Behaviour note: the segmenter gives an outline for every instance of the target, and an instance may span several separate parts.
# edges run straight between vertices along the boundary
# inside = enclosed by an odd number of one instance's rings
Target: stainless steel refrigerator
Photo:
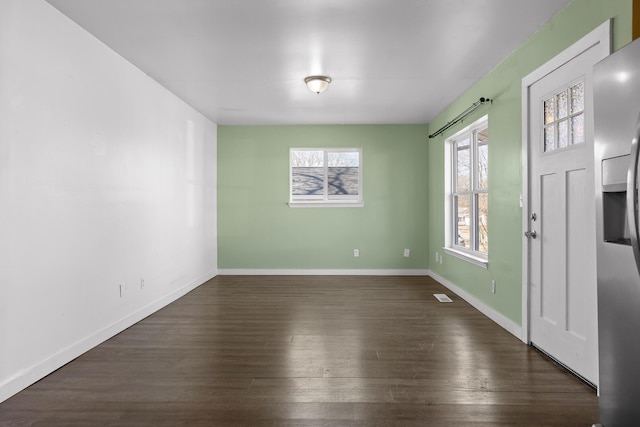
[[[594,67],[595,159],[598,292],[599,354],[599,399],[601,423],[606,427],[625,426],[640,426],[640,261],[638,203],[638,162],[640,130],[640,39],[627,45],[599,63]]]

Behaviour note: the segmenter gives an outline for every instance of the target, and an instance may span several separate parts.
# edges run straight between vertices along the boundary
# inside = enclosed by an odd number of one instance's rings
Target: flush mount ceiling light
[[[318,94],[325,91],[332,80],[329,76],[321,76],[307,76],[304,80],[310,90]]]

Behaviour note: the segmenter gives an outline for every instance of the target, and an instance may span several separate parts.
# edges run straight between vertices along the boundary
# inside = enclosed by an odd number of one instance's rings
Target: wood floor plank
[[[334,276],[219,276],[77,359],[0,405],[0,425],[5,426],[412,426],[588,426],[598,421],[597,399],[594,390],[541,356],[429,277]],[[447,292],[455,302],[442,305],[432,295]]]

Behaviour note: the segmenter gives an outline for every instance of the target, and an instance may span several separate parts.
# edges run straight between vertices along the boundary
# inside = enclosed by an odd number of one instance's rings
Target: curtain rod
[[[457,123],[465,118],[479,107],[487,102],[492,103],[493,101],[488,98],[481,97],[478,101],[474,103],[469,107],[434,133],[429,135],[429,138],[433,138],[439,135]]]

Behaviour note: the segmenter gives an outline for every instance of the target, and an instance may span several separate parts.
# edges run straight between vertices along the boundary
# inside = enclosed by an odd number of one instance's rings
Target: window
[[[447,140],[448,150],[448,165],[447,194],[449,198],[446,217],[447,225],[447,237],[445,251],[451,254],[468,260],[484,267],[487,266],[489,240],[488,227],[488,141],[488,120],[486,116],[454,135]]]
[[[362,197],[362,150],[354,148],[323,149],[319,148],[291,148],[290,153],[290,197],[289,206],[295,207],[324,206],[338,206],[359,207],[363,206]]]
[[[584,82],[580,81],[562,90],[543,100],[544,122],[544,129],[543,133],[544,137],[543,150],[545,153],[569,147],[575,144],[580,144],[585,142],[584,128],[584,108],[585,104],[584,99]]]

